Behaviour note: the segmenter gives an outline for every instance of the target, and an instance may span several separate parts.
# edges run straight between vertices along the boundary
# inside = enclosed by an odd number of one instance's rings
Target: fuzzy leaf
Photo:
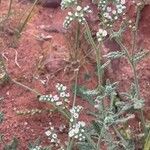
[[[4,115],[1,111],[0,114],[0,122],[1,124],[4,118]]]
[[[99,136],[101,133],[102,126],[100,125],[101,124],[95,121],[92,121],[92,124],[95,131]]]
[[[133,62],[136,63],[137,63],[145,57],[149,55],[150,52],[148,51],[142,51],[140,52],[139,52],[134,55],[133,56]]]
[[[110,64],[110,60],[108,61],[102,65],[100,67],[101,70],[103,70]]]
[[[77,87],[76,92],[77,96],[79,96],[83,98],[83,99],[88,101],[90,104],[94,105],[94,102],[93,97],[97,95],[98,93],[98,91],[96,90],[90,90],[85,87],[77,85],[76,89]],[[75,90],[75,86],[72,87],[74,93]]]
[[[125,53],[121,51],[113,51],[115,52],[111,52],[106,55],[103,56],[105,57],[112,60],[112,59],[116,59],[122,57],[124,57]]]

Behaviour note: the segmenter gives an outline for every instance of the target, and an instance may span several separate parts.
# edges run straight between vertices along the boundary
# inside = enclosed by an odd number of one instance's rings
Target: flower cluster
[[[103,38],[107,36],[107,31],[102,29],[98,29],[100,30],[96,33],[97,38],[99,42],[103,40]]]
[[[32,150],[42,150],[42,146],[34,146],[36,147],[29,149]]]
[[[56,144],[54,145],[58,147],[60,143],[60,139],[59,141],[57,134],[55,132],[54,127],[51,127],[49,131],[48,129],[45,133],[48,138],[49,138],[51,143]]]
[[[79,118],[79,114],[82,109],[83,109],[83,107],[78,105],[79,106],[74,106],[71,110],[70,108],[71,117],[70,122],[73,122]]]
[[[79,140],[80,141],[85,140],[85,135],[84,137],[85,128],[84,130],[85,124],[86,123],[82,121],[78,121],[78,122],[71,126],[71,127],[68,134],[70,138],[71,137],[75,137],[74,138]]]
[[[57,82],[56,86],[55,86],[59,94],[59,97],[63,99],[65,102],[69,103],[68,97],[69,99],[70,95],[70,94],[66,92],[67,88],[67,87],[62,84],[58,83]]]
[[[59,106],[67,106],[64,104],[69,103],[68,97],[69,99],[70,95],[70,94],[65,91],[67,90],[66,86],[64,86],[61,84],[57,83],[56,85],[56,89],[57,89],[59,95],[54,95],[54,96],[50,94],[51,95],[44,95],[40,96],[39,101],[47,101],[53,103],[56,107]]]
[[[100,0],[99,5],[98,5],[101,10],[103,18],[104,18],[104,23],[108,24],[106,25],[108,26],[112,26],[111,23],[115,20],[117,20],[120,15],[123,14],[123,13],[126,8],[125,4],[125,0],[115,0],[112,2],[111,2],[108,0]]]
[[[71,123],[68,135],[70,136],[68,137],[74,137],[74,138],[79,140],[80,141],[85,140],[84,132],[85,122],[81,121],[77,121],[78,117],[79,119],[79,115],[80,111],[84,108],[83,107],[78,105],[79,106],[75,106],[71,109],[70,110],[71,115],[70,122]]]
[[[81,6],[77,6],[75,12],[74,13],[70,12],[68,12],[68,16],[66,16],[64,23],[64,27],[67,28],[70,24],[72,21],[76,19],[79,23],[84,24],[86,20],[85,21],[85,16],[87,13],[91,13],[91,11],[89,7],[90,6],[87,6],[83,8]]]
[[[61,8],[64,9],[65,9],[73,5],[77,5],[77,0],[62,0],[61,4]]]
[[[95,100],[95,105],[93,106],[97,109],[101,109],[102,103],[102,99],[103,101],[104,96],[97,96]]]

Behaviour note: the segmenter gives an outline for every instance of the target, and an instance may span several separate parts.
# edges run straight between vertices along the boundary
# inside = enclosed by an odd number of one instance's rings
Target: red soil
[[[54,93],[55,91],[54,85],[59,82],[63,83],[65,85],[70,89],[74,81],[74,66],[70,67],[71,72],[64,72],[64,70],[68,65],[70,48],[68,45],[68,40],[64,34],[65,31],[62,26],[65,15],[66,17],[66,12],[60,10],[60,8],[55,9],[45,8],[37,6],[30,21],[29,22],[20,39],[17,48],[9,47],[12,42],[12,36],[8,34],[8,32],[0,36],[0,42],[2,45],[0,52],[6,56],[5,63],[8,72],[12,78],[39,91],[44,94]],[[40,109],[52,108],[49,104],[41,103],[33,93],[22,88],[15,84],[11,83],[0,87],[0,96],[5,98],[1,104],[1,110],[5,113],[5,118],[3,122],[0,126],[0,131],[4,136],[3,140],[6,142],[10,141],[14,136],[18,138],[20,143],[18,148],[21,150],[26,150],[29,141],[33,141],[39,137],[41,137],[42,145],[46,145],[50,142],[45,135],[45,131],[49,128],[49,121],[57,128],[64,123],[65,125],[65,119],[57,113],[45,113],[33,115],[20,116],[16,115],[16,110],[21,110],[37,108]],[[150,69],[149,65],[150,59],[148,57],[142,61],[138,67],[138,71],[140,82],[141,91],[142,95],[145,99],[146,104],[145,111],[147,118],[150,118],[149,112],[150,110]],[[128,89],[130,81],[133,80],[133,76],[129,66],[126,65],[126,61],[119,60],[121,61],[116,61],[109,72],[114,73],[106,75],[114,81],[119,81],[120,83],[121,90],[125,90]],[[140,22],[139,38],[139,42],[144,49],[150,49],[150,5],[144,8]],[[85,73],[85,68],[81,66],[79,73],[79,84],[83,84],[91,88],[96,87],[96,76],[92,73],[95,68],[95,66],[87,61],[86,64],[86,69],[90,74],[91,78],[87,80],[84,79]],[[5,29],[7,31],[16,27],[19,19],[24,11],[32,5],[30,4],[23,4],[15,2],[13,6],[13,9],[18,12],[19,16],[13,15]],[[8,7],[7,3],[2,1],[0,6],[2,9],[0,13],[5,13]],[[46,36],[51,36],[51,38],[45,41],[41,41],[37,40],[38,36],[42,34]],[[111,47],[104,45],[104,52],[114,50],[115,44],[114,42]],[[77,99],[78,103],[88,109],[88,104],[84,101]],[[128,34],[125,38],[126,44],[130,43],[130,35]],[[16,50],[18,54],[17,59],[19,66],[15,63]],[[63,140],[66,136],[66,133],[59,133]],[[85,121],[89,121],[87,117],[83,113],[82,117]],[[43,29],[42,25],[48,26],[47,29]],[[0,150],[1,150],[3,146],[0,142]],[[111,45],[109,40],[107,45]]]

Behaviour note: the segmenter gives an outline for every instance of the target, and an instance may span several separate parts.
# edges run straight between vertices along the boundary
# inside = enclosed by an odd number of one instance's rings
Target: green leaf
[[[18,141],[15,137],[9,144],[6,144],[3,150],[17,150],[18,148],[17,149],[18,145]]]
[[[97,89],[93,90],[90,90],[83,86],[81,86],[77,85],[76,88],[76,92],[77,96],[78,96],[84,99],[85,100],[87,100],[90,104],[94,105],[95,104],[94,101],[94,97],[98,94],[98,90]],[[73,93],[75,90],[75,86],[72,87]]]
[[[117,93],[116,94],[116,90],[118,83],[119,82],[115,82],[111,84],[109,80],[108,81],[107,79],[106,84],[104,88],[104,94],[107,95],[116,95]]]
[[[0,122],[1,124],[4,119],[4,115],[3,112],[0,112]]]
[[[118,51],[113,51],[115,52],[111,52],[106,55],[103,56],[105,57],[112,60],[112,59],[116,59],[122,57],[124,57],[125,53],[126,52]]]
[[[108,61],[104,63],[104,64],[100,66],[100,69],[103,70],[109,65],[111,61],[109,59]]]
[[[137,63],[145,57],[149,55],[150,53],[149,51],[142,51],[140,52],[139,52],[134,55],[133,56],[133,62],[136,63]]]
[[[95,121],[92,121],[92,122],[93,127],[95,131],[99,136],[101,133],[102,125],[99,123]]]

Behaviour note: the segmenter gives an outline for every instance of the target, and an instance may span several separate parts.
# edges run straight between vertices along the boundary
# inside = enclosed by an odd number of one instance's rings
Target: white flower
[[[58,88],[60,85],[58,82],[55,87]],[[67,15],[66,19],[68,17]]]
[[[77,139],[78,137],[78,135],[76,135],[73,137]]]
[[[66,93],[66,97],[70,97],[70,94],[68,93]]]
[[[49,128],[52,130],[54,130],[54,127]]]
[[[56,102],[56,106],[59,106],[63,104],[61,101],[57,101],[59,102]]]
[[[74,135],[74,134],[73,130],[70,130],[68,134],[70,136],[68,137],[73,137]]]
[[[68,12],[68,15],[71,16],[73,15],[72,12]]]
[[[75,109],[71,108],[73,109],[70,109],[70,111],[73,115],[75,113]]]
[[[115,15],[116,14],[116,10],[113,10],[112,13],[113,14]]]
[[[93,106],[96,108],[99,108],[99,105],[97,104]]]
[[[54,143],[56,141],[53,139],[51,139],[51,143]]]
[[[81,129],[81,132],[85,132],[85,130],[83,129]]]
[[[99,29],[98,34],[100,34],[104,31],[102,29]]]
[[[54,102],[54,98],[51,98],[50,101],[53,102]]]
[[[106,35],[107,37],[107,31],[102,29],[98,29],[100,30],[96,33],[98,41],[102,41],[102,40]]]
[[[73,118],[72,119],[71,117],[70,122],[73,122]]]
[[[54,101],[58,101],[59,99],[60,98],[56,95],[54,96],[53,97]]]
[[[81,121],[77,122],[83,127],[85,126],[85,122]]]
[[[113,18],[116,20],[119,18],[116,16]]]
[[[107,7],[107,11],[110,12],[111,12],[112,8],[111,10],[111,7]]]
[[[124,5],[125,4],[125,0],[121,0],[121,4]]]
[[[91,7],[87,6],[86,7],[85,6],[83,10],[86,11]]]
[[[49,130],[44,133],[48,136],[52,135],[51,134],[51,131]]]
[[[74,112],[73,116],[76,120],[79,116],[79,114],[75,113]]]
[[[104,17],[109,18],[110,14],[109,16],[109,12],[108,14],[107,12],[103,14]]]
[[[76,18],[78,15],[78,13],[76,11],[75,14]]]
[[[65,92],[61,92],[60,95],[60,97],[65,97],[66,96]]]
[[[57,139],[57,134],[53,133],[55,134],[52,134],[52,138]]]
[[[103,37],[107,36],[107,31],[105,30],[103,30],[102,35]]]
[[[98,41],[101,42],[102,40],[102,38],[98,38]]]
[[[68,88],[65,86],[63,86],[62,89],[64,91]]]
[[[82,7],[81,6],[77,6],[76,10],[79,11],[83,10],[82,9]]]
[[[79,130],[79,128],[77,126],[74,130],[74,133],[77,134],[78,134]]]

